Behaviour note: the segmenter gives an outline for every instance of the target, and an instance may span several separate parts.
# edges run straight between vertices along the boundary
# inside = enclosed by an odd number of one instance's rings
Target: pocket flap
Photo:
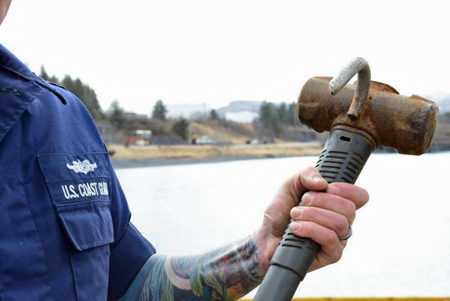
[[[114,240],[112,220],[108,201],[95,201],[93,202],[89,202],[74,204],[60,206],[56,206],[58,217],[65,232],[69,240],[77,251],[81,251],[100,246],[112,243]]]

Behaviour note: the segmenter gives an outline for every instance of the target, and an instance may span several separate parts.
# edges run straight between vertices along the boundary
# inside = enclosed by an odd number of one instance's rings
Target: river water
[[[370,192],[370,202],[357,213],[352,236],[342,258],[338,263],[318,271],[308,274],[297,290],[295,297],[410,297],[435,297],[450,296],[450,152],[423,155],[418,157],[393,154],[373,154],[359,177],[357,184]],[[261,223],[263,212],[283,180],[306,166],[315,165],[317,157],[298,157],[296,158],[268,159],[158,167],[119,169],[117,173],[132,210],[132,221],[155,246],[160,254],[184,255],[200,253],[246,236],[254,231]],[[253,291],[248,297],[255,296]]]

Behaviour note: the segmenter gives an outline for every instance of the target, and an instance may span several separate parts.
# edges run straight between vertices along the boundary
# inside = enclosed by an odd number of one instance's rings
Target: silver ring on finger
[[[350,223],[347,225],[349,226],[349,230],[347,234],[346,235],[342,237],[338,236],[339,240],[341,241],[348,240],[352,235],[352,227]]]

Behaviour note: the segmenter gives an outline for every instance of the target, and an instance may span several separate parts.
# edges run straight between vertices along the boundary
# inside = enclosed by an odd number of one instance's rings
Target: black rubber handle
[[[304,278],[314,259],[317,253],[320,249],[320,245],[308,238],[303,238],[295,236],[290,230],[288,226],[278,246],[271,261],[269,269],[253,301],[286,301],[291,300],[299,284]],[[370,155],[375,148],[375,143],[372,138],[365,133],[351,128],[340,126],[336,126],[331,132],[317,163],[316,167],[324,179],[330,183],[339,182],[355,183],[362,169]]]

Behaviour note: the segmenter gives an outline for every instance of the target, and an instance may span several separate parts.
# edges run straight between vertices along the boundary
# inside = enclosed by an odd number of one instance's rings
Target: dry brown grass
[[[195,137],[201,137],[206,135],[219,141],[228,142],[234,144],[242,144],[249,140],[249,135],[243,135],[235,131],[236,130],[229,129],[216,123],[202,124],[203,123],[193,122],[192,129]],[[251,124],[242,124],[244,123],[238,125],[244,131],[251,133],[253,132],[253,128]],[[253,134],[250,135],[253,136]]]
[[[182,159],[186,158],[191,159],[204,159],[210,157],[216,157],[225,156],[229,157],[238,156],[263,157],[276,156],[293,156],[316,155],[320,153],[322,148],[319,144],[287,143],[285,144],[244,145],[246,144],[222,146],[214,145],[186,145],[135,147],[111,146],[109,148],[115,151],[114,158],[140,159],[149,158],[161,158]]]

